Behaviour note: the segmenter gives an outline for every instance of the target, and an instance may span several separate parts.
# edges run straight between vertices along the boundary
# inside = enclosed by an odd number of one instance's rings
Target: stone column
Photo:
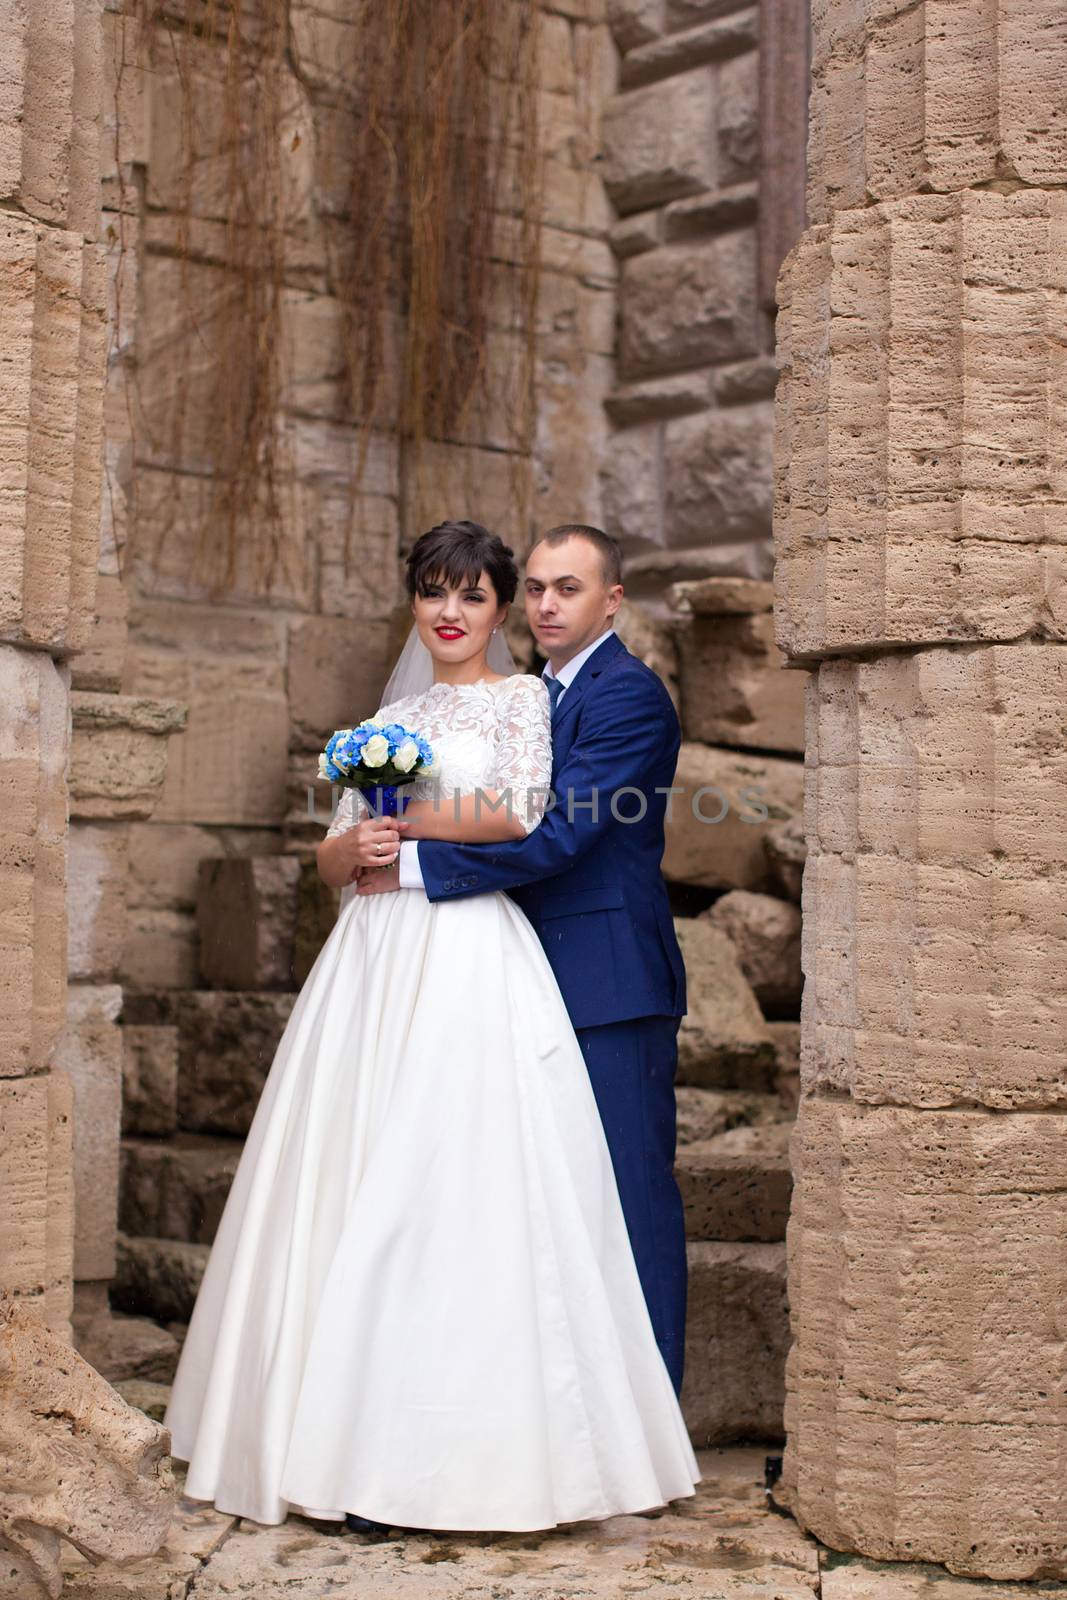
[[[1067,1576],[1067,1345],[1067,919],[1067,342],[1067,38],[1055,0],[937,5],[930,0],[823,0],[815,5],[809,226],[780,278],[776,540],[777,640],[794,665],[809,667],[802,1105],[794,1146],[796,1193],[789,1237],[793,1347],[789,1361],[785,1497],[802,1523],[831,1546],[1001,1578]]]

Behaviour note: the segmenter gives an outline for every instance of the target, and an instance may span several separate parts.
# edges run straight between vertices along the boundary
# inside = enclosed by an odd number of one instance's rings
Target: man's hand
[[[398,861],[385,868],[363,868],[356,880],[356,891],[360,896],[398,891],[401,887]]]

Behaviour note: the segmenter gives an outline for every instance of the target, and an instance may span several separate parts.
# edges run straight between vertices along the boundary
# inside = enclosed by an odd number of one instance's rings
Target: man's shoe
[[[390,1526],[371,1519],[367,1519],[350,1513],[345,1515],[345,1530],[377,1540],[387,1538],[391,1530]]]

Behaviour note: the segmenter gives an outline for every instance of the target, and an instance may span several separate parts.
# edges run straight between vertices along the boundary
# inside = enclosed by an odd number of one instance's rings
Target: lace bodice
[[[515,674],[496,682],[454,686],[438,682],[423,692],[383,706],[378,714],[424,736],[431,744],[439,766],[435,780],[420,780],[404,788],[413,799],[431,798],[438,789],[446,802],[456,794],[471,794],[479,788],[510,792],[512,812],[527,832],[543,817],[550,783],[552,761],[549,696],[542,679],[529,675]],[[368,816],[368,808],[360,792],[347,787],[342,793],[326,836],[333,837]]]

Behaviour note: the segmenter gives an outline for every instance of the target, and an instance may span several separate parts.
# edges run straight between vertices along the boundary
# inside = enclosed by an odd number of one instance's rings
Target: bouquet
[[[436,765],[432,747],[424,737],[398,724],[376,717],[362,722],[354,728],[337,730],[331,737],[319,759],[319,778],[361,790],[370,808],[378,816],[395,816],[402,807],[398,794],[399,787],[435,775]]]

